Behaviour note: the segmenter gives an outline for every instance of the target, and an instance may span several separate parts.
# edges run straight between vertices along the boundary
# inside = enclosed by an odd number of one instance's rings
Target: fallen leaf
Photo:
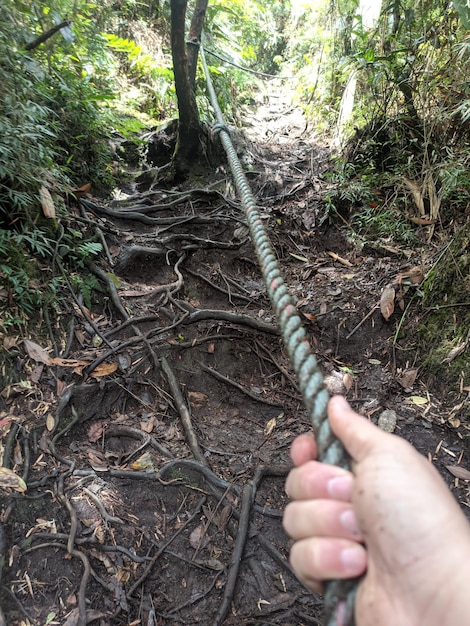
[[[92,450],[88,450],[88,459],[91,466],[95,471],[108,471],[109,467],[106,457],[100,452]]]
[[[382,315],[387,322],[389,320],[394,311],[395,289],[389,284],[383,291],[381,297],[380,304],[380,308]]]
[[[216,343],[212,342],[208,344],[207,352],[210,354],[213,354],[215,351],[215,344]]]
[[[310,313],[302,312],[302,314],[305,318],[311,322],[316,322],[317,320],[317,316],[314,314]]]
[[[268,421],[266,425],[264,430],[264,434],[265,436],[269,436],[277,425],[277,420],[276,418],[272,418],[272,419]]]
[[[95,368],[91,374],[92,378],[98,378],[102,377],[107,376],[117,371],[118,367],[118,362],[114,363],[102,363]]]
[[[411,402],[416,405],[423,405],[428,403],[428,399],[420,396],[411,396],[406,399],[406,400]]]
[[[55,206],[51,195],[49,191],[45,186],[41,186],[39,190],[40,200],[44,216],[50,218],[55,218],[56,216],[55,210]]]
[[[27,487],[23,479],[14,472],[8,468],[0,467],[0,488],[11,489],[18,492],[23,493],[27,491]]]
[[[190,404],[193,408],[200,408],[206,404],[208,400],[208,396],[202,392],[189,391],[187,395],[188,395],[188,399]]]
[[[151,433],[153,430],[155,425],[156,419],[155,415],[149,419],[145,421],[140,421],[140,426],[141,430],[147,433]]]
[[[3,339],[3,349],[8,350],[18,345],[18,337],[14,336],[5,336]]]
[[[53,415],[49,413],[46,418],[46,427],[49,432],[50,432],[54,429],[55,425],[55,419]]]
[[[49,364],[62,366],[63,367],[70,367],[74,368],[75,367],[89,365],[90,362],[88,361],[73,359],[65,359],[57,357],[49,359]]]
[[[131,469],[135,471],[143,471],[154,468],[153,459],[151,454],[148,451],[143,454],[140,457],[130,464]]]
[[[189,538],[190,545],[196,550],[200,550],[207,546],[209,542],[204,525],[201,524],[192,531]]]
[[[92,443],[94,443],[101,439],[103,435],[103,421],[96,421],[91,424],[88,428],[87,433],[88,440]]]
[[[32,383],[38,384],[44,369],[44,364],[41,364],[34,368],[34,369],[29,377]]]
[[[397,378],[397,382],[404,388],[411,388],[415,382],[418,372],[418,368],[411,368],[413,369],[408,369],[403,372],[400,377]]]
[[[352,388],[353,382],[353,378],[350,373],[345,373],[343,376],[343,384],[347,391],[348,391]]]
[[[27,339],[26,338],[23,342],[26,351],[30,358],[38,362],[48,365],[51,363],[51,359],[47,351],[37,344]]]
[[[58,379],[56,381],[56,393],[59,398],[61,398],[65,392],[67,388],[67,384],[63,381]]]
[[[297,260],[301,261],[302,262],[307,263],[310,261],[306,257],[292,253],[289,253],[290,255],[291,256]]]
[[[446,466],[446,468],[451,474],[457,478],[464,480],[470,480],[470,471],[460,466]]]
[[[82,197],[83,196],[91,190],[92,183],[90,182],[85,184],[78,188],[71,189],[70,191],[78,198]]]

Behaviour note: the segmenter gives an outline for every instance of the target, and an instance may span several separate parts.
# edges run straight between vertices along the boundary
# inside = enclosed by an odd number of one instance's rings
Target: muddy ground
[[[250,239],[226,166],[220,166],[200,188],[143,189],[129,182],[112,202],[87,196],[81,208],[71,207],[78,225],[98,229],[108,247],[92,268],[114,294],[91,308],[78,299],[62,303],[70,324],[68,337],[57,336],[56,361],[52,363],[40,348],[54,356],[50,345],[12,343],[11,350],[17,349],[21,383],[9,388],[0,424],[8,465],[27,480],[26,494],[3,490],[0,535],[3,558],[1,605],[8,626],[93,624],[97,626],[202,624],[299,626],[321,623],[322,598],[303,587],[288,568],[289,541],[281,527],[290,442],[310,428],[278,332]],[[322,368],[356,409],[375,422],[386,408],[397,412],[396,433],[410,441],[436,465],[466,512],[470,504],[467,483],[453,475],[468,467],[468,393],[438,394],[421,371],[412,337],[397,338],[400,308],[386,322],[378,306],[384,287],[396,281],[406,305],[416,286],[407,277],[408,270],[421,264],[423,250],[407,251],[373,242],[363,249],[352,236],[347,219],[326,215],[324,172],[330,167],[330,148],[314,139],[302,113],[271,84],[258,110],[241,112],[245,136],[236,133],[239,151],[284,272],[284,278],[297,303]],[[241,540],[242,525],[248,525],[246,542]],[[419,308],[409,308],[408,316],[420,316]],[[233,563],[241,561],[236,576]]]

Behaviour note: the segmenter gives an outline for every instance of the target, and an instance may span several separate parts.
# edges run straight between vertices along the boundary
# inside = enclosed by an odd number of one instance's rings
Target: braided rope
[[[308,415],[315,431],[320,461],[350,470],[349,458],[342,444],[332,433],[327,417],[328,392],[323,385],[323,377],[309,343],[299,314],[283,280],[278,262],[264,226],[254,197],[235,150],[218,103],[206,62],[203,46],[200,45],[200,54],[205,73],[208,92],[218,122],[212,128],[212,132],[218,134],[227,156],[237,190],[245,212],[252,240],[286,349],[296,376]],[[339,581],[328,581],[325,588],[325,626],[354,626],[354,605],[358,579]]]

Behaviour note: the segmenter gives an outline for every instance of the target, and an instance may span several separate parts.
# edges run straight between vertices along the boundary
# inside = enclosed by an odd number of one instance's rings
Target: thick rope
[[[218,134],[227,156],[237,190],[245,212],[252,240],[286,349],[292,364],[309,418],[315,431],[318,448],[319,461],[350,470],[349,458],[343,446],[331,431],[327,417],[328,392],[323,385],[323,376],[312,351],[295,304],[284,283],[276,257],[264,226],[253,195],[233,145],[218,102],[208,69],[202,44],[199,50],[205,74],[210,101],[214,110],[217,122],[212,128],[212,132]],[[328,581],[325,587],[325,626],[354,626],[354,608],[358,579],[338,581]]]

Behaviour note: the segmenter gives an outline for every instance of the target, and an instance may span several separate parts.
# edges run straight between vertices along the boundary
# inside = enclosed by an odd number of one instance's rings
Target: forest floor
[[[2,579],[1,604],[8,626],[43,625],[149,626],[186,624],[237,626],[278,624],[293,626],[320,624],[323,599],[298,582],[288,566],[289,541],[282,528],[282,512],[287,502],[283,487],[289,467],[289,447],[295,436],[310,429],[286,356],[229,173],[221,166],[211,174],[210,183],[196,189],[127,188],[111,202],[86,197],[82,217],[102,232],[109,250],[94,262],[116,294],[100,308],[73,303],[75,322],[63,360],[50,361],[39,345],[29,344],[22,365],[26,382],[11,390],[7,412],[21,426],[9,440],[16,471],[27,478],[28,492],[3,498],[1,549],[5,558]],[[316,142],[301,111],[272,83],[257,109],[238,112],[245,124],[238,148],[291,293],[295,298],[320,365],[356,410],[375,422],[386,408],[396,412],[395,430],[435,464],[466,512],[470,504],[468,483],[457,476],[469,468],[466,394],[446,398],[426,386],[412,339],[395,339],[402,312],[399,307],[387,322],[378,307],[384,287],[394,283],[407,305],[414,289],[409,270],[419,271],[422,252],[375,245],[359,246],[346,219],[328,219],[325,197],[331,152],[326,144]],[[256,493],[253,506],[244,497],[246,484]],[[241,541],[238,529],[248,523],[247,541]],[[240,561],[240,568],[234,578],[233,563]]]

